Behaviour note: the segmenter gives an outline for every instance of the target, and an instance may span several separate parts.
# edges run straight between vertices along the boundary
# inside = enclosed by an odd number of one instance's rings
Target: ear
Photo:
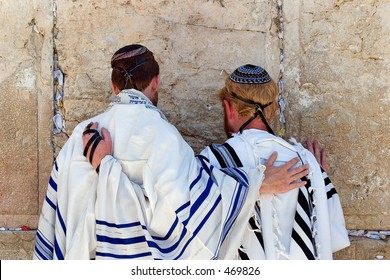
[[[118,95],[120,91],[118,87],[113,83],[111,83],[111,86],[113,91],[115,95]]]
[[[151,88],[153,92],[157,92],[160,84],[160,75],[158,75],[154,77],[151,82],[151,86],[152,86]]]
[[[232,103],[229,101],[225,99],[224,98],[223,103],[225,110],[225,112],[227,119],[231,120],[232,119],[236,116],[237,112],[234,107]]]

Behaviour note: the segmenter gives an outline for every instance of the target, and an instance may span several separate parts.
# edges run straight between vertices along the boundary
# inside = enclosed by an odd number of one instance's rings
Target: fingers
[[[309,165],[305,164],[307,165],[302,165],[289,171],[290,179],[293,182],[301,179],[309,174]]]
[[[269,157],[265,163],[266,168],[267,167],[272,166],[277,158],[277,152],[273,152],[270,157]]]
[[[98,126],[98,123],[96,122],[92,122],[88,124],[84,130],[83,135],[82,133],[82,138],[84,147],[84,149],[86,145],[90,138],[94,135],[93,130],[97,130]]]
[[[309,140],[306,140],[305,145],[308,150],[314,155],[315,153],[313,147],[313,141],[311,139],[307,139]]]
[[[102,128],[101,131],[103,139],[107,144],[108,145],[112,146],[112,140],[110,136],[110,134],[106,128]]]
[[[324,147],[321,152],[321,161],[320,165],[321,165],[325,172],[329,172],[330,167],[327,159],[328,154],[326,149]]]
[[[317,161],[323,169],[327,172],[329,171],[329,164],[327,160],[327,156],[328,156],[326,148],[321,145],[319,141],[315,140],[308,140],[307,143],[307,149],[313,154]]]
[[[321,155],[322,149],[320,143],[316,140],[314,140],[313,143],[314,155],[317,160],[317,162],[321,163]]]
[[[89,161],[94,169],[99,173],[100,164],[103,158],[108,155],[112,154],[112,140],[109,131],[105,128],[101,128],[101,134],[98,130],[98,122],[92,122],[87,125],[83,132],[82,137],[83,144],[84,150],[83,154]]]
[[[96,171],[96,164],[94,164],[94,154],[102,138],[100,134],[97,129],[98,127],[98,123],[96,122],[90,122],[85,128],[82,134],[83,148],[83,155],[87,158],[94,168]]]
[[[290,187],[289,191],[290,190],[302,187],[306,185],[307,181],[303,180],[304,181],[298,181],[291,183],[290,182],[289,189]]]
[[[321,164],[322,152],[323,149],[322,148],[320,142],[316,140],[308,139],[306,142],[306,147],[315,157],[318,163]]]
[[[281,166],[285,167],[288,170],[294,166],[294,165],[300,161],[299,157],[296,157],[290,160],[286,163]]]

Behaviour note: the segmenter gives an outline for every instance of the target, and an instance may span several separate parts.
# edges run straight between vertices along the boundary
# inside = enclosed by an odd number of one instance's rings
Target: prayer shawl
[[[266,161],[274,151],[278,152],[278,157],[274,165],[280,165],[299,155],[302,164],[309,164],[308,185],[282,194],[261,194],[259,200],[254,204],[253,215],[249,220],[247,229],[238,252],[237,259],[332,259],[332,253],[350,245],[343,214],[338,194],[327,175],[320,167],[312,153],[293,140],[291,144],[265,131],[254,129],[249,129],[240,134],[236,134],[222,145],[214,144],[204,149],[201,154],[208,158],[211,164],[220,167],[238,167],[242,166],[253,167]]]
[[[34,259],[218,259],[233,258],[239,246],[254,204],[258,197],[258,192],[263,176],[262,169],[243,169],[232,168],[221,170],[215,168],[202,157],[195,157],[193,151],[183,139],[174,126],[168,123],[163,115],[142,93],[135,90],[123,90],[107,111],[78,125],[56,159],[51,175],[36,235]],[[99,175],[83,155],[82,133],[87,124],[92,121],[99,123],[99,127],[104,127],[109,130],[113,143],[113,156],[107,156],[102,160]]]

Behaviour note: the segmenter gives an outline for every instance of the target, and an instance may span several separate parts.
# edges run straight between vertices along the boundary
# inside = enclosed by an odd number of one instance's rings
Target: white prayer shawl
[[[253,259],[332,259],[332,253],[350,245],[340,201],[336,191],[326,174],[321,169],[312,153],[296,142],[290,144],[279,137],[274,136],[264,131],[253,129],[249,129],[240,134],[236,134],[222,145],[213,144],[203,150],[201,154],[208,158],[211,164],[218,166],[242,166],[253,167],[264,163],[274,151],[278,152],[278,157],[274,165],[280,165],[298,156],[303,160],[299,165],[308,163],[310,167],[308,177],[311,185],[308,189],[304,187],[281,194],[262,194],[256,203],[240,248],[238,258]],[[312,207],[310,215],[306,215],[304,210],[297,201],[301,198],[298,194],[301,190],[312,198]],[[304,224],[301,229],[296,222],[298,218],[300,225]],[[306,233],[302,228],[307,227]],[[307,213],[311,209],[307,208]]]
[[[262,169],[227,169],[222,171],[213,167],[201,157],[195,157],[193,151],[183,139],[175,127],[168,123],[160,111],[140,92],[133,90],[123,90],[106,112],[79,124],[74,130],[71,136],[60,152],[53,167],[44,204],[43,205],[36,237],[34,259],[230,259],[235,256],[246,227],[253,205],[258,198],[258,190],[263,176]],[[90,121],[98,122],[100,127],[109,129],[113,143],[113,156],[107,156],[102,160],[99,175],[93,170],[91,165],[83,155],[82,132]]]

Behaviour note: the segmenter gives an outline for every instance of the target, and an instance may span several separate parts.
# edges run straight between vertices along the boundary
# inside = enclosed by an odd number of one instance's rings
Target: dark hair
[[[117,86],[119,90],[133,88],[142,91],[147,88],[153,78],[159,74],[159,66],[153,55],[153,53],[143,46],[138,44],[132,44],[121,48],[112,56],[111,63],[112,70],[111,77],[113,84]]]

